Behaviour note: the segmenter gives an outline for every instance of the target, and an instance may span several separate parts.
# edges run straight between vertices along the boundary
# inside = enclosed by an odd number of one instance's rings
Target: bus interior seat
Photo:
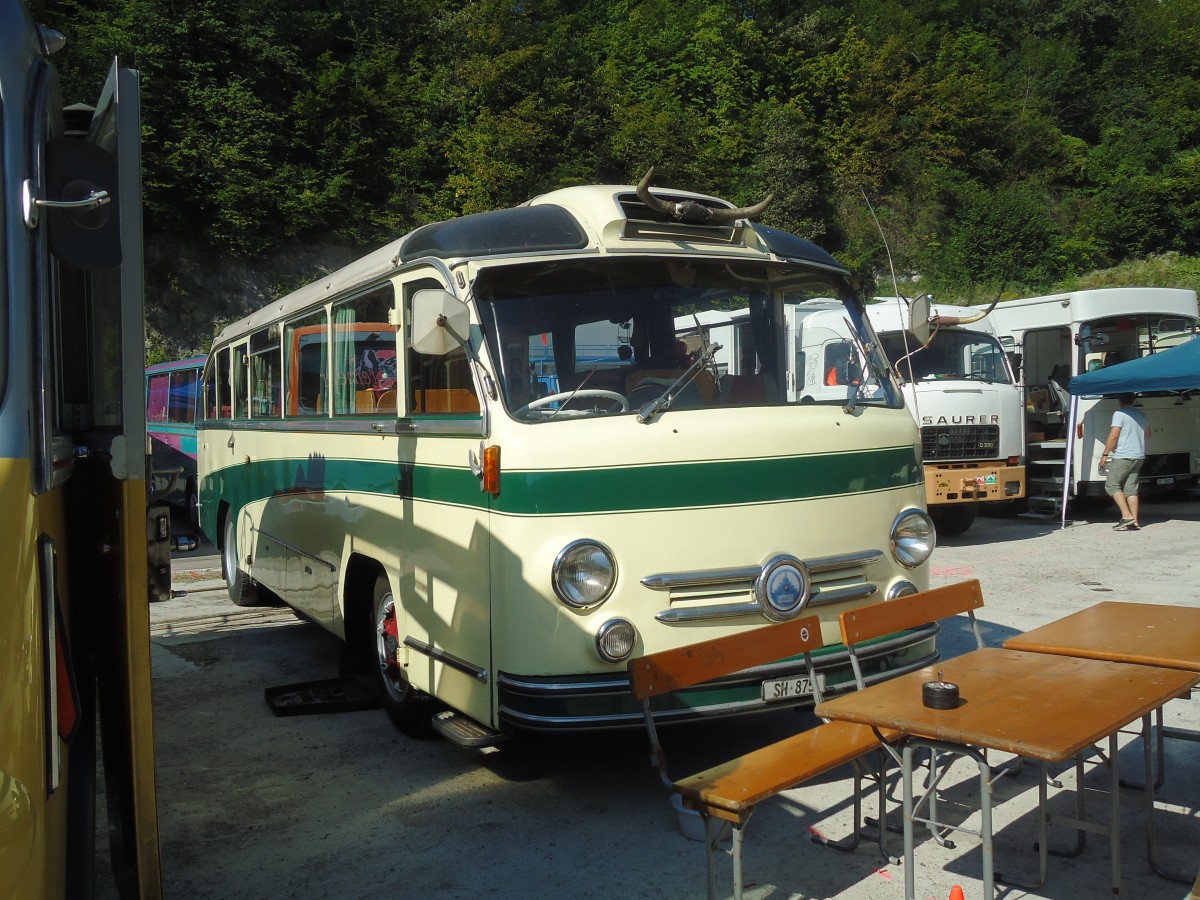
[[[375,410],[379,412],[394,412],[397,407],[396,391],[393,389],[389,389],[380,394],[375,404]]]
[[[375,398],[374,391],[369,388],[355,391],[354,412],[359,413],[369,413],[375,411]]]
[[[776,402],[778,397],[773,380],[762,374],[749,374],[747,375],[727,375],[722,379],[724,390],[724,403],[728,405],[759,405]]]

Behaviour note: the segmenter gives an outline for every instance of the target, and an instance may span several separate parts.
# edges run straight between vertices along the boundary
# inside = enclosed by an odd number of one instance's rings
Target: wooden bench
[[[628,666],[633,692],[641,700],[651,746],[652,760],[667,786],[681,797],[683,807],[699,812],[705,824],[709,898],[716,898],[716,854],[721,823],[731,822],[734,897],[742,897],[742,836],[745,827],[758,803],[881,748],[879,740],[870,727],[829,721],[677,781],[668,776],[665,755],[655,727],[651,699],[749,668],[802,655],[816,703],[822,698],[810,652],[822,647],[820,621],[812,616],[632,659]],[[839,849],[852,850],[859,842],[863,771],[856,765],[854,799],[854,833],[843,843],[819,841]],[[881,767],[877,781],[881,824],[884,820],[884,787]],[[879,846],[886,856],[885,829],[879,829]]]

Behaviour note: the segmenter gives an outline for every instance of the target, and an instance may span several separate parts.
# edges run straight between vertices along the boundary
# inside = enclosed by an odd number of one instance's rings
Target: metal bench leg
[[[743,834],[743,828],[734,826],[732,834],[732,843],[734,900],[742,900],[743,894],[742,844]]]

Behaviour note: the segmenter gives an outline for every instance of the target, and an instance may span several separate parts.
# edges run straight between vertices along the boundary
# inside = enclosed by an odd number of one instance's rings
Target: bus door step
[[[439,713],[433,717],[432,722],[434,729],[449,741],[465,748],[481,748],[493,746],[507,739],[507,735],[492,729],[456,711],[448,710]]]
[[[374,686],[362,679],[352,676],[340,677],[267,688],[263,691],[265,699],[275,716],[287,716],[319,714],[377,709],[382,705]]]

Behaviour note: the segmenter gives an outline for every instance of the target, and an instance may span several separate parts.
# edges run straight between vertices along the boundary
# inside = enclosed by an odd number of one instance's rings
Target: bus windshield
[[[542,422],[589,416],[644,414],[649,403],[657,410],[742,406],[782,406],[798,402],[793,385],[784,303],[838,292],[836,281],[822,273],[787,265],[649,257],[637,260],[569,260],[491,267],[481,272],[476,282],[476,297],[484,333],[508,411],[517,421]],[[898,403],[875,338],[854,302],[838,305],[837,319],[856,374],[842,388],[842,401],[853,391],[856,403]]]

